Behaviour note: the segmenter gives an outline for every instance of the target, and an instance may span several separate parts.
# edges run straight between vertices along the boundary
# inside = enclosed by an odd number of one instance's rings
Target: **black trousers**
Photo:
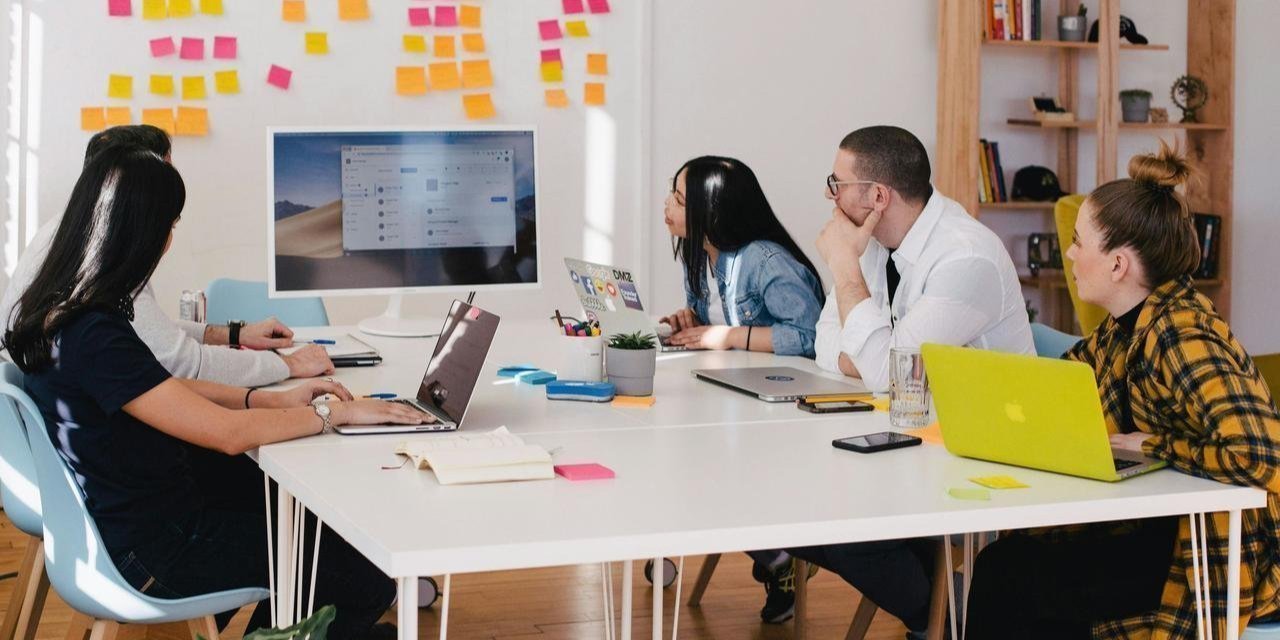
[[[1001,538],[984,549],[976,559],[968,603],[967,638],[974,640],[1038,638],[1047,640],[1090,639],[1090,627],[1096,622],[1118,619],[1153,611],[1159,607],[1161,594],[1172,564],[1179,518],[1157,518],[1140,521],[1136,531],[1121,535],[1087,531],[1062,542],[1016,534]]]
[[[837,574],[880,608],[898,618],[912,631],[924,631],[927,627],[933,563],[935,559],[937,542],[931,539],[908,539],[807,547],[787,550],[793,555]]]
[[[153,597],[171,599],[239,588],[268,586],[267,532],[262,476],[256,465],[242,456],[231,457],[201,451],[192,466],[221,476],[201,476],[201,482],[210,477],[222,480],[204,484],[207,508],[185,521],[157,524],[161,530],[149,544],[132,549],[109,551],[123,577],[136,588]],[[395,596],[395,583],[334,533],[326,530],[321,538],[315,608],[333,603],[338,611],[328,636],[335,640],[368,638],[370,629],[390,606]],[[303,546],[307,554],[303,568],[306,587],[310,588],[310,556],[314,549],[315,519],[309,516]],[[270,603],[261,601],[252,615],[247,631],[270,626]],[[220,628],[225,627],[235,612],[227,612],[217,617]]]

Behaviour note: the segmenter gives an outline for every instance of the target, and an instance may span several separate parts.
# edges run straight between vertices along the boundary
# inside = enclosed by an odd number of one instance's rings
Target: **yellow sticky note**
[[[456,62],[441,62],[429,64],[430,83],[433,90],[452,90],[461,88],[461,78],[459,74],[458,66]]]
[[[969,488],[963,488],[957,487],[948,489],[948,495],[956,499],[962,500],[979,501],[990,501],[990,493],[987,489]]]
[[[543,82],[559,82],[563,81],[563,66],[561,62],[556,61],[541,62],[541,74]]]
[[[113,74],[109,76],[108,89],[108,94],[109,98],[128,99],[132,98],[133,86],[133,80],[132,76],[126,75]]]
[[[589,37],[590,34],[586,22],[581,20],[574,21],[565,21],[565,32],[571,37]]]
[[[482,11],[479,6],[471,5],[462,5],[460,8],[459,22],[462,27],[473,28],[480,28],[482,19]]]
[[[172,95],[174,91],[174,80],[172,75],[151,75],[149,83],[150,93],[157,95],[163,95],[165,96]]]
[[[282,19],[287,22],[304,22],[306,19],[306,7],[305,0],[283,0],[282,5]]]
[[[176,134],[186,136],[204,136],[208,135],[209,125],[207,112],[206,108],[201,108],[178,106],[175,126]]]
[[[436,35],[433,40],[433,48],[435,56],[441,58],[451,58],[456,57],[456,41],[454,36],[450,35]]]
[[[205,99],[207,96],[206,82],[204,76],[184,76],[182,79],[182,100],[190,100]]]
[[[165,0],[143,0],[142,5],[142,15],[145,20],[158,20],[166,18],[168,14],[167,4]]]
[[[410,66],[402,66],[396,68],[396,88],[398,94],[406,96],[423,95],[427,93],[427,88],[426,73],[424,67]]]
[[[324,55],[329,53],[327,37],[327,33],[323,32],[309,32],[305,34],[305,49],[307,54],[314,55]]]
[[[369,18],[369,5],[367,0],[339,0],[339,19],[344,21],[361,20],[365,20]]]
[[[190,17],[193,13],[192,0],[169,0],[168,7],[168,13],[170,17],[177,18]]]
[[[606,104],[606,98],[605,85],[602,83],[585,83],[584,90],[584,103],[588,105],[597,106],[602,106]]]
[[[598,53],[587,54],[587,73],[594,75],[608,75],[608,54]]]
[[[223,0],[200,0],[200,13],[207,15],[223,15],[224,13]]]
[[[403,47],[404,51],[412,53],[427,53],[427,47],[425,37],[421,35],[403,35]]]
[[[490,94],[485,93],[483,94],[463,95],[463,103],[466,117],[473,120],[493,118],[497,114]]]
[[[142,109],[142,123],[154,126],[163,130],[171,135],[176,133],[175,126],[174,111],[171,109],[163,108],[165,109]]]
[[[106,128],[105,112],[103,107],[85,107],[81,109],[81,129],[87,131],[99,131]]]
[[[482,60],[470,60],[462,62],[462,79],[463,87],[468,89],[490,87],[494,84],[489,60],[484,59]]]
[[[939,422],[935,422],[925,427],[905,431],[906,434],[921,438],[925,442],[938,445],[943,445],[944,441]],[[887,406],[882,411],[888,412]],[[886,400],[886,406],[888,401]]]
[[[106,127],[120,126],[132,124],[132,117],[130,108],[126,107],[108,107],[105,114],[106,118]]]
[[[554,108],[566,108],[570,104],[567,92],[563,89],[547,89],[545,92],[545,102],[546,106]]]
[[[1004,475],[996,475],[992,476],[986,476],[969,478],[970,481],[987,488],[994,489],[1006,489],[1027,488],[1030,486],[1025,484],[1010,476]]]
[[[236,94],[240,92],[240,87],[238,79],[238,72],[235,70],[219,71],[214,73],[216,91],[221,94]]]
[[[478,33],[468,33],[462,35],[462,44],[464,51],[472,53],[484,53],[486,48],[485,40],[482,34]]]

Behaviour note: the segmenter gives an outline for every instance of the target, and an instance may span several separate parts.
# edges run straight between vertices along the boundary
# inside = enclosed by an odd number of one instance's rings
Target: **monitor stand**
[[[409,338],[416,337],[433,337],[438,336],[444,323],[444,318],[406,318],[402,316],[403,295],[395,294],[390,296],[387,308],[382,315],[368,318],[360,321],[358,325],[359,330],[367,334],[380,336]]]

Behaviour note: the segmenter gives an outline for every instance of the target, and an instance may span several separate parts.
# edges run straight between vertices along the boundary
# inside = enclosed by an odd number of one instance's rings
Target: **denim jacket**
[[[821,313],[824,295],[818,278],[781,246],[774,242],[761,240],[750,243],[737,251],[720,253],[713,267],[725,318],[730,326],[771,326],[773,352],[780,355],[801,355],[813,359],[817,320]],[[709,291],[705,270],[701,270],[703,295],[696,299],[685,282],[686,303],[703,324],[709,323]]]

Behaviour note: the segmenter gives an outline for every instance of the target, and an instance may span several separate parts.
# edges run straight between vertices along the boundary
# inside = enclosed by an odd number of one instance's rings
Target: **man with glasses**
[[[913,134],[895,126],[874,126],[853,131],[841,141],[831,175],[827,176],[825,196],[836,205],[816,245],[835,282],[817,326],[816,363],[825,369],[861,379],[874,391],[889,388],[889,355],[892,348],[918,348],[926,341],[1034,355],[1034,347],[1024,300],[1014,265],[999,237],[968,214],[961,205],[936,191],[930,184],[930,168],[925,148]],[[934,540],[896,540],[793,549],[792,553],[837,573],[881,608],[902,620],[911,631],[907,637],[922,637],[927,625]]]

